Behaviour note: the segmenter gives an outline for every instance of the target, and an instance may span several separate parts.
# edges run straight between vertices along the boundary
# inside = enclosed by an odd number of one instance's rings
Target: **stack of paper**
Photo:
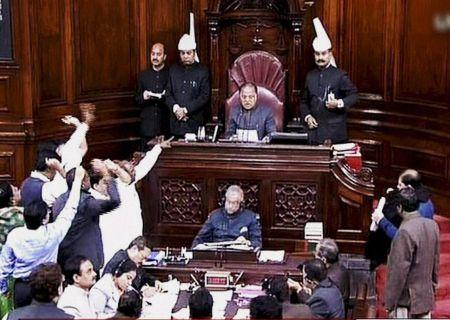
[[[261,262],[273,262],[282,263],[284,260],[285,255],[285,251],[283,250],[261,250],[259,253],[258,257],[258,261]]]

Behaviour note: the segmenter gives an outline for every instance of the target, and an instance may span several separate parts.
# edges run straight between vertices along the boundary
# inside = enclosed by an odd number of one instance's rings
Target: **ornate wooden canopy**
[[[286,98],[285,102],[288,115],[297,114],[292,110],[298,106],[299,86],[299,75],[301,55],[301,41],[302,19],[307,7],[312,5],[314,1],[292,0],[212,0],[210,4],[208,11],[206,12],[209,30],[209,55],[211,59],[212,85],[212,121],[223,121],[223,105],[225,100],[229,95],[227,81],[227,71],[236,59],[245,52],[256,50],[260,50],[269,52],[280,60],[285,70],[289,70],[285,85],[286,91]]]

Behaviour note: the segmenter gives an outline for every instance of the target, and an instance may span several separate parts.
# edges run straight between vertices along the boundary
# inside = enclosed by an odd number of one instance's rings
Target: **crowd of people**
[[[86,136],[94,120],[95,105],[80,104],[81,120],[68,115],[61,120],[75,129],[67,141],[49,141],[39,145],[34,169],[19,190],[8,183],[0,183],[1,252],[0,257],[0,290],[3,308],[8,303],[15,308],[8,315],[8,319],[35,318],[83,318],[140,317],[144,297],[152,296],[161,284],[141,267],[150,254],[150,245],[142,235],[143,227],[140,199],[135,184],[148,174],[164,148],[170,147],[170,142],[161,138],[153,148],[135,160],[90,159],[85,170],[81,164],[87,151]],[[372,219],[379,229],[370,233],[366,254],[374,268],[383,263],[388,265],[386,307],[392,317],[428,317],[434,305],[439,261],[439,231],[433,219],[434,207],[417,171],[409,169],[400,175],[397,188],[387,191],[384,209],[373,212]],[[157,43],[151,49],[151,68],[140,75],[137,101],[142,107],[141,131],[145,149],[149,139],[169,133],[178,137],[196,131],[203,122],[210,95],[209,71],[197,59],[195,39],[186,34],[179,41],[180,62],[169,69],[165,65],[166,56],[164,45]],[[308,260],[298,267],[303,277],[300,282],[283,276],[270,278],[262,284],[267,294],[251,299],[250,318],[270,319],[291,318],[343,318],[349,303],[350,283],[348,271],[339,262],[339,251],[335,240],[323,239],[317,245],[314,259]],[[313,44],[317,69],[308,74],[300,109],[313,143],[320,144],[329,139],[334,143],[346,140],[346,110],[358,100],[356,88],[345,73],[335,67],[329,39],[319,32]],[[257,251],[262,247],[261,227],[256,213],[243,207],[244,193],[240,186],[231,186],[227,191],[223,208],[213,211],[192,243],[193,249],[207,242],[236,241]],[[271,110],[257,103],[258,90],[256,84],[246,83],[240,89],[241,108],[233,111],[227,125],[226,137],[231,137],[239,130],[255,130],[259,140],[276,130]],[[211,318],[214,300],[206,288],[198,288],[189,298],[190,318]],[[322,26],[315,19],[316,30]]]

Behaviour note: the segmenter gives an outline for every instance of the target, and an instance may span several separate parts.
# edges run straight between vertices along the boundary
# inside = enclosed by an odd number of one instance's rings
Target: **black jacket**
[[[176,64],[170,67],[168,84],[166,90],[166,102],[169,108],[170,116],[170,123],[171,133],[178,136],[182,136],[186,133],[197,133],[198,127],[204,123],[204,112],[208,105],[210,97],[210,82],[209,71],[204,65],[194,62],[194,64],[187,66]],[[173,111],[173,106],[176,104],[183,108],[187,108],[188,112],[188,121],[178,121]]]
[[[357,89],[347,76],[347,73],[330,65],[330,66],[322,70],[317,68],[307,74],[304,91],[301,100],[300,109],[303,122],[307,115],[312,115],[318,123],[318,127],[308,131],[311,144],[322,144],[325,139],[331,139],[333,143],[345,142],[347,139],[347,129],[346,125],[348,109],[358,101],[358,96]],[[327,99],[328,93],[333,93],[336,99],[342,99],[344,103],[344,108],[329,109],[324,105]]]
[[[166,88],[169,75],[169,70],[166,66],[159,71],[156,71],[151,68],[142,72],[139,76],[138,85],[138,89],[136,95],[136,100],[142,109],[140,114],[141,120],[141,135],[144,137],[154,137],[163,134],[168,133],[168,123],[169,111],[165,101],[165,95],[160,99],[153,97],[147,100],[143,100],[143,92],[146,90],[156,93],[162,93]]]
[[[120,263],[125,260],[129,258],[127,251],[122,249],[116,252],[112,258],[107,263],[103,271],[102,277],[106,274],[114,274]],[[146,284],[151,285],[149,286],[154,286],[155,282],[155,278],[148,274],[143,268],[139,267],[137,270],[135,279],[134,279],[132,284],[134,288],[140,291],[142,287]]]
[[[96,199],[89,193],[83,190],[81,194],[77,212],[69,230],[59,247],[58,254],[58,263],[63,266],[66,260],[73,256],[80,255],[86,256],[92,263],[96,271],[100,270],[104,263],[103,245],[99,223],[99,215],[112,211],[120,205],[120,199],[117,188],[116,183],[112,180],[108,186],[109,200],[100,200]],[[63,208],[71,191],[69,190],[57,199],[53,207],[54,214],[58,214]]]

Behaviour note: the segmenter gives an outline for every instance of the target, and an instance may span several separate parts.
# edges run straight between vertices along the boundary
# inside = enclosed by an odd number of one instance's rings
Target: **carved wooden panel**
[[[203,223],[202,212],[202,184],[199,180],[175,179],[166,179],[162,178],[160,182],[161,215],[160,220],[164,223],[195,223],[199,224]]]
[[[78,98],[107,95],[109,97],[114,97],[133,94],[135,88],[138,58],[136,36],[137,21],[136,14],[136,1],[128,0],[117,0],[112,2],[108,0],[80,0],[74,2],[74,13],[76,60],[76,74],[77,94]]]
[[[449,52],[450,38],[447,34],[436,32],[433,22],[436,14],[448,11],[448,2],[430,0],[412,1],[402,0],[401,5],[401,12],[399,12],[399,28],[396,33],[399,37],[395,68],[396,76],[394,84],[395,96],[396,101],[423,102],[431,104],[448,104],[450,99],[449,89],[450,75],[446,72],[450,58],[450,50]]]
[[[34,26],[36,29],[36,45],[35,66],[36,70],[35,77],[35,85],[38,89],[38,99],[41,106],[45,105],[58,103],[60,104],[65,103],[66,95],[66,83],[67,77],[65,65],[66,58],[65,43],[65,31],[67,27],[64,14],[65,6],[67,2],[59,0],[37,0],[34,4],[34,8],[36,19]]]
[[[345,69],[350,73],[351,79],[358,85],[358,89],[361,93],[373,95],[371,97],[379,100],[383,99],[385,90],[386,50],[389,45],[386,40],[388,27],[387,17],[389,6],[392,6],[393,1],[387,1],[359,0],[357,1],[347,0],[342,3],[343,17],[340,21],[346,31],[343,36],[339,58],[337,62],[338,66]],[[368,54],[360,54],[364,52]],[[382,21],[386,23],[379,23]]]
[[[361,216],[363,200],[362,196],[353,192],[346,188],[341,185],[338,187],[339,201],[339,218],[337,228],[337,232],[339,237],[350,237],[355,234],[362,235],[362,231],[363,221]]]
[[[260,191],[260,187],[258,182],[254,181],[237,180],[235,181],[217,181],[217,203],[218,207],[223,207],[225,203],[225,193],[229,186],[234,185],[239,185],[243,189],[244,195],[244,200],[243,205],[244,207],[253,211],[256,213],[260,213],[260,205],[259,201]]]
[[[179,61],[178,49],[177,49],[179,40],[184,33],[189,33],[189,13],[192,8],[192,1],[188,0],[172,0],[158,1],[148,0],[148,19],[149,23],[148,28],[149,42],[150,40],[149,49],[155,42],[160,42],[164,44],[167,52],[167,62],[169,65]],[[196,15],[196,35],[199,35],[199,17]],[[203,52],[207,48],[201,48]],[[207,63],[207,61],[200,61],[203,63]]]
[[[318,185],[316,184],[294,183],[284,182],[282,183],[274,183],[274,220],[273,225],[278,227],[293,228],[303,228],[307,221],[318,221],[317,203],[318,193],[317,195]]]
[[[12,180],[14,171],[14,153],[9,151],[0,151],[0,179],[5,180]]]
[[[403,170],[409,168],[415,168],[420,172],[435,176],[439,176],[445,179],[448,164],[447,163],[447,156],[444,154],[439,154],[438,152],[422,150],[415,148],[410,148],[402,146],[392,146],[391,151],[391,162],[393,167]]]
[[[10,77],[7,75],[0,75],[0,111],[5,112],[3,111],[8,111],[9,105],[10,105],[9,98],[11,92],[10,91]]]

